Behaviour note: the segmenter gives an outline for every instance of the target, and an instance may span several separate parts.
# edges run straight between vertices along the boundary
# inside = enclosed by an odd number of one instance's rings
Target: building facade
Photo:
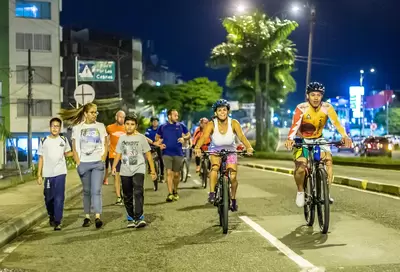
[[[33,100],[32,120],[33,144],[34,155],[38,145],[39,138],[49,131],[48,120],[59,112],[62,99],[62,91],[60,81],[61,60],[60,55],[60,40],[62,36],[62,29],[59,24],[62,7],[61,0],[36,0],[32,1],[12,0],[2,0],[0,4],[0,69],[1,95],[2,99],[1,108],[2,119],[6,128],[16,137],[15,143],[21,151],[26,150],[27,144],[27,120],[28,106],[27,102],[28,86],[28,49],[31,49],[31,65],[34,72],[32,88]]]
[[[135,98],[134,91],[143,81],[142,49],[142,44],[139,39],[127,38],[90,29],[64,29],[63,33],[62,52],[63,61],[62,84],[64,90],[63,94],[64,98],[63,107],[67,108],[77,105],[73,95],[76,87],[75,74],[75,55],[79,60],[108,61],[114,61],[116,65],[115,73],[115,80],[112,82],[80,82],[77,84],[87,84],[92,86],[95,91],[95,99],[100,99],[117,98],[121,92],[123,100],[131,100]]]

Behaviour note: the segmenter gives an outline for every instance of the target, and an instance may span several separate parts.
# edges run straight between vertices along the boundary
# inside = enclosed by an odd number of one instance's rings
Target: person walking
[[[76,109],[63,110],[59,113],[63,120],[73,125],[72,142],[73,155],[77,166],[77,170],[83,186],[83,202],[85,217],[82,226],[88,228],[91,224],[90,214],[92,205],[95,215],[95,224],[96,228],[100,228],[104,225],[101,219],[102,207],[102,188],[105,166],[105,162],[108,151],[106,130],[104,124],[96,121],[98,113],[96,104],[89,103]]]

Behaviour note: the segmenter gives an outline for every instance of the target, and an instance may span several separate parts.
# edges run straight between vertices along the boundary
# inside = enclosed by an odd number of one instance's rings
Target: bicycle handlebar
[[[293,147],[294,146],[296,147],[309,146],[316,146],[327,145],[331,145],[340,146],[344,144],[340,141],[337,142],[333,142],[319,143],[294,143]]]

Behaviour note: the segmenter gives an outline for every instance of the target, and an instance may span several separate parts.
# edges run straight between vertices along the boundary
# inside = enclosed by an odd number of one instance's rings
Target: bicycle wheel
[[[312,175],[308,175],[305,179],[304,184],[305,200],[304,213],[305,219],[307,223],[308,226],[313,226],[315,219],[315,207],[313,189]]]
[[[228,232],[228,216],[230,199],[229,198],[229,179],[226,177],[225,176],[222,185],[222,196],[223,194],[222,203],[222,220],[223,234],[227,234]]]
[[[180,181],[186,183],[188,178],[189,167],[187,162],[185,158],[182,162],[181,169],[181,177]]]
[[[329,191],[327,179],[327,174],[325,169],[320,167],[317,171],[316,179],[317,191],[317,196],[318,202],[317,207],[318,219],[321,233],[325,234],[328,232],[330,220],[330,210],[329,195]]]
[[[202,185],[204,189],[207,188],[208,172],[208,165],[209,161],[207,160],[202,160],[201,169],[201,171]]]
[[[160,180],[160,164],[158,160],[159,159],[155,160],[154,159],[154,163],[155,171],[157,176],[156,180],[153,180],[154,187],[153,187],[155,192],[156,191],[158,190],[158,184]]]

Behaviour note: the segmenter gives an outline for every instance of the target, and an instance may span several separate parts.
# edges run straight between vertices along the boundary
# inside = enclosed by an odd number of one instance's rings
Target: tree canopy
[[[221,97],[222,93],[222,87],[220,87],[216,81],[210,81],[208,78],[202,77],[200,78],[196,78],[185,83],[174,85],[151,86],[147,83],[143,83],[136,89],[136,93],[146,104],[154,106],[157,112],[159,112],[164,109],[177,109],[181,115],[191,115],[192,113],[207,110],[215,101]]]

